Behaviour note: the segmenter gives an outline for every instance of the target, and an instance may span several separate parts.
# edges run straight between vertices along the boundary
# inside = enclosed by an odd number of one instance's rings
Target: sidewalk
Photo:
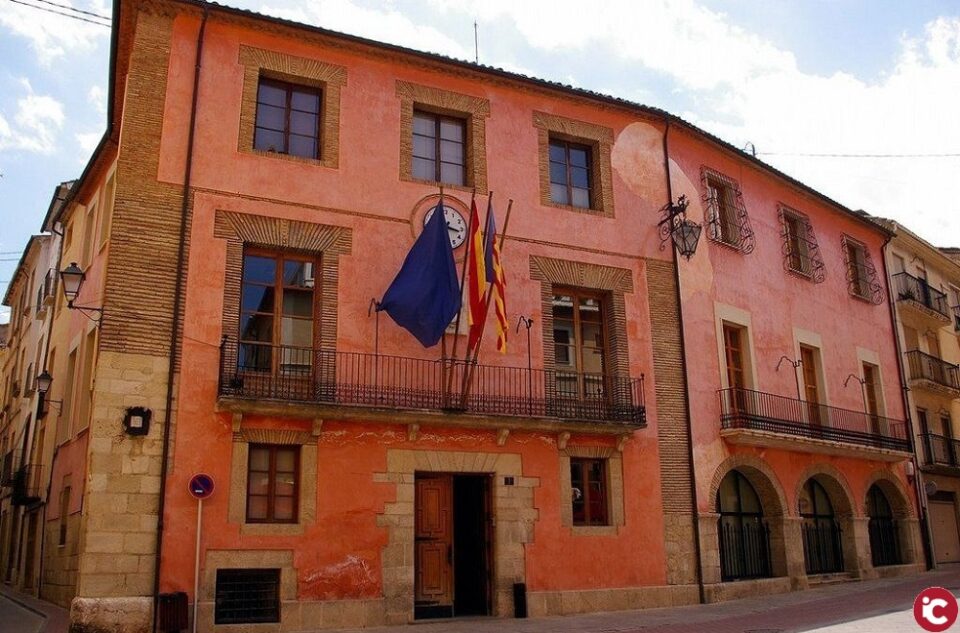
[[[67,610],[53,604],[19,592],[0,582],[0,599],[8,600],[34,615],[41,621],[40,629],[35,629],[36,633],[67,633],[69,626],[69,614]],[[28,628],[22,629],[23,633],[35,633]],[[0,626],[0,631],[6,633],[7,629]],[[15,629],[10,633],[22,633]]]

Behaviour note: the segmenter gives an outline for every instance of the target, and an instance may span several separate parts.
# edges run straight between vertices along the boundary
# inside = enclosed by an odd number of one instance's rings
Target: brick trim
[[[298,57],[284,53],[240,45],[238,61],[244,68],[238,151],[298,162],[305,162],[335,169],[339,167],[339,137],[340,93],[347,80],[347,72],[345,67],[307,58]],[[320,160],[254,150],[253,145],[258,84],[261,76],[322,89],[320,148]]]
[[[239,327],[239,309],[244,245],[308,252],[321,255],[321,268],[317,281],[320,294],[320,329],[319,344],[321,349],[335,349],[337,338],[339,270],[339,256],[350,254],[352,246],[352,230],[348,228],[249,214],[218,210],[215,217],[214,236],[226,240],[226,258],[224,296],[222,319],[224,336],[236,333]]]
[[[621,375],[629,375],[629,361],[626,311],[624,294],[634,292],[631,270],[627,269],[539,256],[530,256],[530,279],[541,282],[541,304],[544,368],[552,371],[555,367],[555,356],[553,334],[552,300],[555,287],[560,286],[607,292],[606,306],[609,314],[608,328],[609,342],[608,346],[612,372]]]
[[[766,518],[781,517],[786,516],[788,505],[783,488],[776,474],[766,461],[752,454],[733,454],[720,464],[715,471],[709,490],[707,500],[713,513],[719,512],[715,501],[722,481],[729,473],[735,470],[744,475],[756,491],[760,499],[763,513]]]
[[[799,516],[799,502],[803,487],[809,479],[814,478],[822,485],[829,496],[835,515],[841,519],[853,517],[861,505],[854,502],[855,497],[849,484],[844,474],[831,464],[823,463],[815,463],[808,466],[797,479],[794,495],[794,506],[791,510],[792,515]]]
[[[443,185],[450,188],[469,191],[475,188],[484,194],[488,189],[485,138],[485,119],[490,116],[490,105],[488,99],[463,94],[400,80],[396,81],[396,94],[400,101],[400,180],[436,184],[432,181],[425,181],[412,176],[413,126],[413,111],[418,107],[440,114],[447,114],[466,119],[467,143],[466,185],[462,187],[454,185]]]
[[[537,129],[540,191],[540,203],[544,206],[553,207],[610,218],[614,218],[614,201],[612,181],[612,166],[611,157],[614,134],[611,128],[542,112],[534,111],[533,116],[533,125]],[[558,204],[551,200],[550,190],[549,143],[551,136],[565,140],[581,143],[590,146],[592,150],[591,178],[593,183],[590,209]]]
[[[868,516],[867,505],[867,496],[871,487],[875,484],[879,486],[889,502],[895,518],[899,519],[914,518],[915,516],[913,507],[909,500],[909,496],[905,487],[900,479],[889,469],[883,468],[873,472],[864,483],[863,494],[861,501],[863,516]]]

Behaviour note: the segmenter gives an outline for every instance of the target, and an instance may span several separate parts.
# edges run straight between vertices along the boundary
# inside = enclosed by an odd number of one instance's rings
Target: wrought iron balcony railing
[[[940,291],[931,287],[927,281],[913,276],[905,272],[893,274],[894,285],[897,301],[914,301],[946,317],[951,318],[948,302],[947,295]]]
[[[941,435],[930,433],[925,433],[921,435],[925,448],[926,464],[930,465],[943,466],[954,468],[960,468],[960,441]]]
[[[22,466],[16,470],[13,476],[11,501],[13,505],[18,506],[31,505],[41,500],[41,491],[44,483],[42,480],[43,470],[42,465],[32,464]]]
[[[960,367],[944,361],[936,357],[918,350],[914,350],[906,353],[909,370],[909,377],[913,380],[926,380],[951,389],[960,390]]]
[[[219,394],[224,397],[277,400],[307,403],[417,410],[437,410],[484,415],[556,418],[637,426],[646,425],[643,386],[643,378],[483,365],[460,362],[420,359],[395,356],[242,343],[225,340],[221,347]]]
[[[748,429],[892,450],[909,451],[910,447],[905,422],[862,412],[839,408],[747,389],[730,388],[719,391],[721,406],[721,425],[723,429]]]

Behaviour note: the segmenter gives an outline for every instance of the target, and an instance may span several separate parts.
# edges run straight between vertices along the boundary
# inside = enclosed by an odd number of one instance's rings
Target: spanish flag
[[[505,277],[501,262],[501,255],[499,242],[496,238],[496,226],[492,204],[488,210],[485,240],[485,260],[487,281],[492,284],[492,296],[497,326],[497,350],[502,353],[507,353],[507,339],[508,325],[505,307]]]
[[[488,273],[486,269],[486,260],[477,207],[475,200],[471,206],[469,229],[469,242],[467,256],[469,297],[469,332],[467,350],[473,350],[480,339],[486,314],[485,298],[487,287]]]

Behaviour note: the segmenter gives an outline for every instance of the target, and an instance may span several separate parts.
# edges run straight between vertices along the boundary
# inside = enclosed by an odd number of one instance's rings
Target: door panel
[[[415,512],[416,569],[415,590],[415,599],[417,603],[441,606],[453,605],[452,524],[452,479],[450,475],[430,475],[416,477]]]
[[[960,562],[960,534],[958,530],[955,506],[953,502],[934,501],[929,501],[929,512],[932,528],[937,563]]]

